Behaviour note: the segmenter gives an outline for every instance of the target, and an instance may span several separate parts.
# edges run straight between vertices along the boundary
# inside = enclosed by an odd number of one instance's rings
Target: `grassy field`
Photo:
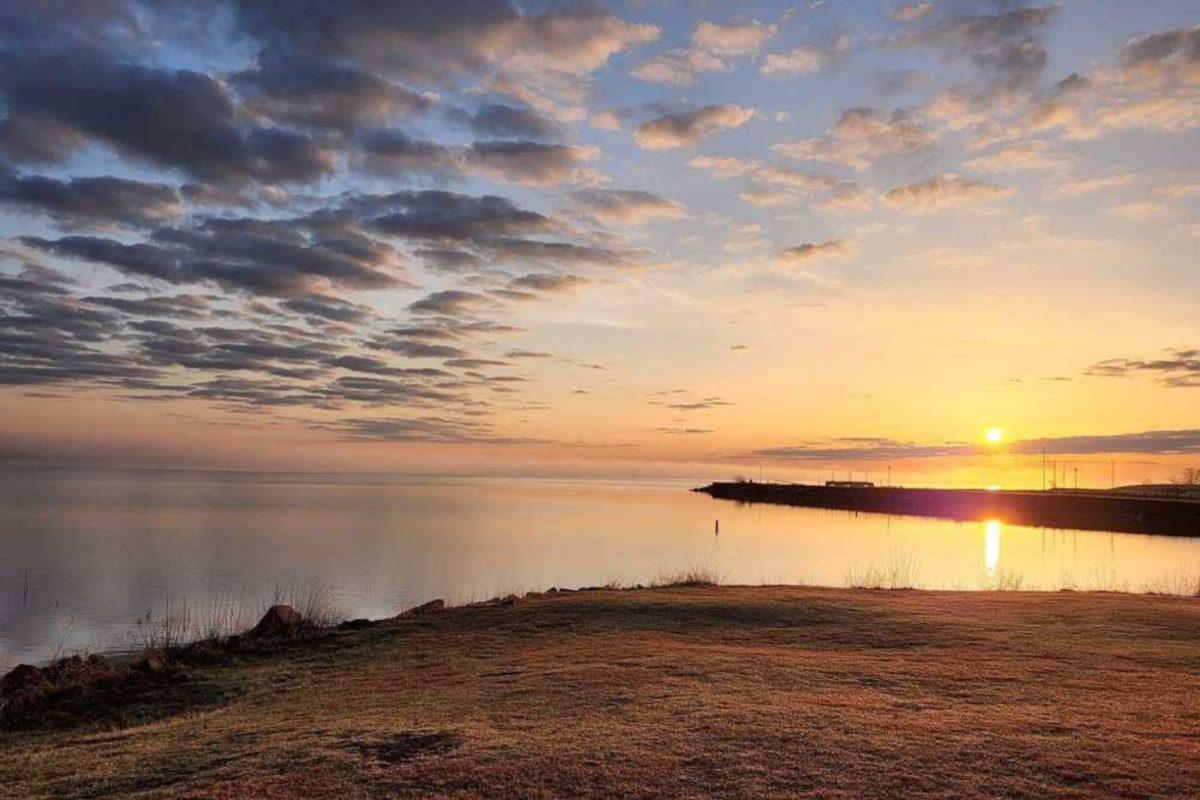
[[[514,604],[464,607],[295,644],[280,652],[190,671],[185,702],[157,695],[127,701],[126,720],[169,708],[173,716],[125,727],[92,723],[0,735],[0,796],[15,798],[747,797],[1093,798],[1196,797],[1200,783],[1200,600],[1085,593],[949,593],[791,588],[698,587],[573,593],[528,598]]]

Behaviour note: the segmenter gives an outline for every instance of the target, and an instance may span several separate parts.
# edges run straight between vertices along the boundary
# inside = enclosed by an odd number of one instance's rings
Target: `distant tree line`
[[[1189,467],[1181,470],[1180,473],[1171,479],[1172,483],[1177,485],[1192,486],[1200,486],[1200,469]]]

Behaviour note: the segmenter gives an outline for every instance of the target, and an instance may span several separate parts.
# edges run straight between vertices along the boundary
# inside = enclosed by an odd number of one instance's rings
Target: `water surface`
[[[650,581],[664,573],[691,566],[710,567],[735,583],[804,583],[833,586],[897,580],[927,588],[978,589],[1002,586],[1029,588],[1179,589],[1200,573],[1200,539],[1025,528],[994,519],[971,523],[768,505],[745,506],[689,492],[690,481],[644,483],[511,479],[445,479],[250,473],[33,471],[2,470],[0,482],[0,661],[45,660],[58,651],[127,647],[134,617],[172,602],[200,607],[214,598],[234,599],[256,609],[280,586],[326,583],[347,616],[382,617],[435,597],[462,601],[522,590]]]

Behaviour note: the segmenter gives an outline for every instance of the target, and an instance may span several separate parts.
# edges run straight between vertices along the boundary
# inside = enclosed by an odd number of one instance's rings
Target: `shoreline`
[[[717,499],[748,503],[760,503],[969,521],[982,521],[994,518],[1008,523],[1035,527],[1187,537],[1200,537],[1200,501],[1137,496],[1099,491],[1015,491],[972,489],[938,489],[868,486],[855,487],[737,481],[712,483],[692,490]]]
[[[1194,598],[1079,592],[969,592],[698,585],[651,589],[555,591],[406,615],[186,667],[186,680],[164,679],[130,702],[162,704],[166,712],[132,724],[94,723],[1,734],[0,795],[27,798],[181,797],[509,797],[980,796],[1185,796],[1200,780],[1194,745],[1200,734],[1200,673],[1184,666],[1200,659],[1200,601]]]

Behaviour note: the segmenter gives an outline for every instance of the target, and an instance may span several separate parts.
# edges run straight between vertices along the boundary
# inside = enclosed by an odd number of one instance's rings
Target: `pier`
[[[693,490],[716,498],[747,503],[764,503],[878,513],[934,517],[968,521],[995,519],[1011,524],[1044,527],[1181,536],[1200,536],[1200,501],[1136,496],[1108,491],[998,491],[978,489],[953,489],[820,485],[738,481],[716,482]]]

